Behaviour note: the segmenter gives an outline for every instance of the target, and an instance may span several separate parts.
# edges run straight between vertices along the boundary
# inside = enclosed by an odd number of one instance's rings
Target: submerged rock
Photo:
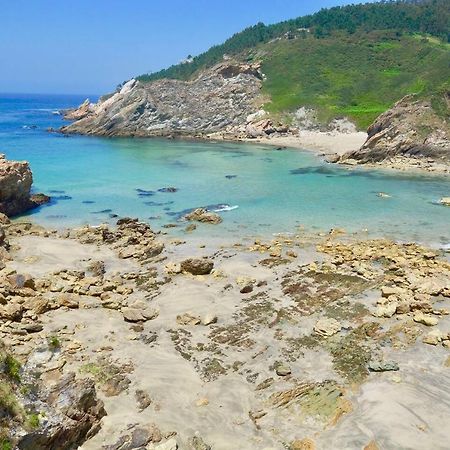
[[[201,318],[198,316],[196,316],[191,313],[185,313],[177,316],[176,320],[179,325],[199,325],[201,322]]]
[[[197,434],[191,438],[189,442],[192,449],[193,450],[212,450],[212,447],[206,443],[205,442],[202,437],[198,434]]]
[[[293,441],[289,446],[289,450],[315,450],[316,448],[314,441],[308,438],[304,438],[306,439],[297,440]]]

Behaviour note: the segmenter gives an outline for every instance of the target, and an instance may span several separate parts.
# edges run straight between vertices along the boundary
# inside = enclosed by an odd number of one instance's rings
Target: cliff
[[[159,136],[178,134],[212,133],[246,124],[247,116],[257,111],[261,104],[260,89],[262,76],[257,65],[241,64],[230,62],[224,62],[202,73],[192,81],[185,81],[170,79],[163,79],[150,83],[144,83],[133,79],[127,82],[120,91],[100,100],[97,104],[83,103],[78,109],[70,111],[65,114],[66,119],[79,119],[72,124],[62,128],[62,133],[71,133],[92,134],[104,136]]]
[[[346,154],[341,158],[341,162],[355,160],[359,163],[374,163],[389,160],[396,157],[417,158],[426,158],[446,165],[450,164],[450,92],[446,92],[433,100],[439,103],[439,111],[433,105],[431,99],[418,99],[412,95],[406,96],[398,102],[390,109],[379,116],[369,128],[367,140],[360,149]]]
[[[31,190],[33,179],[32,174],[28,162],[10,161],[5,159],[5,155],[0,155],[0,212],[8,216],[12,216],[20,214],[47,202],[51,199],[47,196],[42,194],[31,194]]]

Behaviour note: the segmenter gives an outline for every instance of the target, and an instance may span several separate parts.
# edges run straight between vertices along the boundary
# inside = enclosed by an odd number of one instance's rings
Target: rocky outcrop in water
[[[247,116],[256,112],[261,104],[259,97],[262,77],[258,65],[242,64],[226,61],[204,72],[192,81],[183,81],[171,79],[163,79],[148,83],[132,80],[128,81],[119,92],[102,99],[96,104],[85,102],[76,110],[64,116],[77,122],[62,128],[62,132],[114,136],[192,135],[198,133],[210,133],[224,130],[228,127],[235,127],[246,123]]]
[[[222,222],[222,218],[216,213],[212,211],[209,211],[205,208],[197,208],[184,216],[184,220],[191,221],[195,221],[205,223],[214,224],[218,224]]]
[[[92,105],[88,98],[77,108],[71,109],[70,109],[63,111],[63,116],[65,120],[70,120],[74,121],[82,119],[86,117],[92,113]]]
[[[432,162],[436,162],[449,165],[450,159],[450,125],[449,121],[450,99],[450,93],[445,93],[441,103],[446,106],[447,114],[437,114],[429,100],[418,100],[414,95],[407,96],[402,99],[386,112],[380,115],[368,129],[368,139],[360,149],[346,154],[341,158],[342,162],[355,160],[359,163],[374,163],[402,157],[414,159],[428,159]]]
[[[11,161],[7,160],[4,155],[0,155],[0,212],[9,216],[17,215],[48,202],[50,198],[43,194],[31,194],[31,188],[33,180],[32,173],[30,168],[28,162]]]

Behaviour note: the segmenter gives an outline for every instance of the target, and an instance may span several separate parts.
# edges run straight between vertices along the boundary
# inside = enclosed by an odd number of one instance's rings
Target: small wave
[[[237,205],[233,205],[233,206],[225,204],[223,205],[219,205],[214,209],[212,210],[215,212],[222,212],[231,211],[239,208],[239,206]]]
[[[25,109],[25,111],[30,112],[52,112],[55,110],[51,108],[32,108],[30,109]]]

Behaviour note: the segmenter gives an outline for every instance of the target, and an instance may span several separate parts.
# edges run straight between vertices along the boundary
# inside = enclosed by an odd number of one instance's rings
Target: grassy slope
[[[443,88],[450,81],[450,45],[442,43],[437,39],[414,35],[406,35],[398,37],[388,32],[373,32],[368,34],[346,35],[342,34],[323,39],[317,39],[311,36],[303,39],[277,41],[260,47],[259,54],[263,61],[262,70],[267,77],[263,89],[273,100],[265,106],[267,110],[273,113],[281,113],[293,110],[301,106],[310,106],[318,109],[320,120],[327,121],[334,117],[345,116],[349,117],[361,128],[365,128],[381,113],[406,94],[417,93],[425,95]]]
[[[378,116],[406,94],[417,93],[422,96],[431,96],[437,113],[448,114],[448,105],[442,102],[442,95],[436,94],[445,90],[450,92],[450,44],[443,42],[450,42],[450,11],[448,7],[449,0],[415,0],[351,5],[322,10],[315,14],[267,26],[261,23],[236,34],[226,41],[195,57],[192,63],[175,65],[156,73],[143,75],[137,78],[145,83],[161,78],[192,79],[203,70],[223,60],[224,53],[237,59],[262,61],[267,79],[264,84],[264,92],[272,101],[265,106],[272,114],[279,117],[301,106],[309,106],[318,110],[320,119],[325,123],[334,117],[348,116],[361,128],[365,128]],[[287,32],[300,38],[293,40],[283,39]],[[310,34],[298,29],[309,28]]]

